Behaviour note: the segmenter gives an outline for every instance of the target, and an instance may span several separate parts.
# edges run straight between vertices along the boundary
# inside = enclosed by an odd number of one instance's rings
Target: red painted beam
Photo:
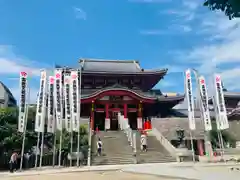
[[[126,90],[122,89],[124,90],[107,90],[99,91],[94,94],[92,94],[89,98],[83,99],[80,101],[83,103],[87,103],[98,100],[99,99],[105,96],[128,96],[139,101],[142,101],[144,103],[153,103],[158,99],[148,97],[140,96],[142,95],[138,94],[137,93],[130,90]]]

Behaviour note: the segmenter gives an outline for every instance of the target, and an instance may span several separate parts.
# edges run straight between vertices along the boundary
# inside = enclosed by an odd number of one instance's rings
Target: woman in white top
[[[103,146],[101,139],[99,138],[97,142],[97,152],[98,156],[101,156],[102,150],[102,144]]]
[[[142,151],[145,151],[146,153],[147,149],[147,137],[145,133],[142,133],[141,136],[141,141]]]

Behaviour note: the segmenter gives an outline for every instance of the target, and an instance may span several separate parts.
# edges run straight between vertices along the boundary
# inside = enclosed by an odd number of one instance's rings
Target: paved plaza
[[[110,171],[102,172],[100,171],[96,172],[92,171],[94,172],[73,172],[69,173],[53,174],[33,175],[28,176],[10,177],[6,177],[2,179],[11,180],[58,180],[71,180],[82,179],[103,180],[150,180],[171,180],[171,179],[163,177],[160,177],[152,175],[144,175],[140,174],[123,172],[117,171]]]
[[[197,164],[189,163],[164,163],[160,164],[149,164],[127,165],[120,165],[98,166],[84,167],[78,168],[74,167],[70,168],[47,168],[40,170],[32,170],[21,172],[17,172],[11,174],[7,172],[3,173],[0,173],[0,180],[24,180],[26,179],[31,180],[35,179],[40,180],[42,179],[47,180],[63,180],[71,180],[79,178],[94,178],[94,180],[111,179],[120,180],[132,180],[136,179],[143,180],[147,179],[152,180],[182,180],[186,179],[191,180],[210,180],[214,179],[221,180],[225,180],[229,179],[234,180],[239,180],[240,174],[240,165],[232,163],[219,163],[211,164],[195,163]]]

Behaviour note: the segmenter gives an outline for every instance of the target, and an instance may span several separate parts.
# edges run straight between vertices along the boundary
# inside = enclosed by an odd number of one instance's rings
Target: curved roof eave
[[[158,100],[161,101],[183,101],[185,97],[185,95],[177,95],[175,96],[158,96]]]
[[[224,98],[232,98],[239,99],[240,101],[240,92],[233,92],[225,91],[224,94]],[[210,97],[209,100],[210,104],[212,101],[212,97]]]
[[[153,70],[143,71],[136,72],[132,72],[116,71],[94,71],[84,70],[83,69],[82,74],[114,74],[129,75],[133,75],[131,74],[138,75],[162,75],[162,76],[166,75],[166,74],[168,70],[166,69],[162,69],[160,70],[155,70],[157,71]]]
[[[113,95],[117,93],[117,94],[126,95],[134,96],[134,97],[139,99],[140,100],[149,102],[153,102],[157,100],[158,99],[154,96],[147,96],[144,94],[140,92],[138,92],[125,88],[106,88],[108,89],[103,89],[88,95],[83,96],[82,95],[81,100],[94,100],[100,97],[102,97],[106,95]]]

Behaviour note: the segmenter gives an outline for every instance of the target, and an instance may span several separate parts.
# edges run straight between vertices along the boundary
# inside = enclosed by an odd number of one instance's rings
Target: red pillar
[[[197,140],[198,148],[199,154],[200,156],[204,156],[203,144],[202,140]]]
[[[105,111],[106,115],[105,120],[105,130],[106,130],[110,129],[110,125],[109,112],[109,104],[105,104]]]
[[[92,101],[91,110],[91,129],[94,130],[94,101]]]
[[[138,112],[137,125],[138,127],[136,128],[141,129],[143,128],[142,115],[142,103],[141,101],[138,105]]]
[[[127,104],[124,104],[124,118],[127,119]]]
[[[109,119],[109,104],[105,104],[105,109],[106,115],[106,119]]]

